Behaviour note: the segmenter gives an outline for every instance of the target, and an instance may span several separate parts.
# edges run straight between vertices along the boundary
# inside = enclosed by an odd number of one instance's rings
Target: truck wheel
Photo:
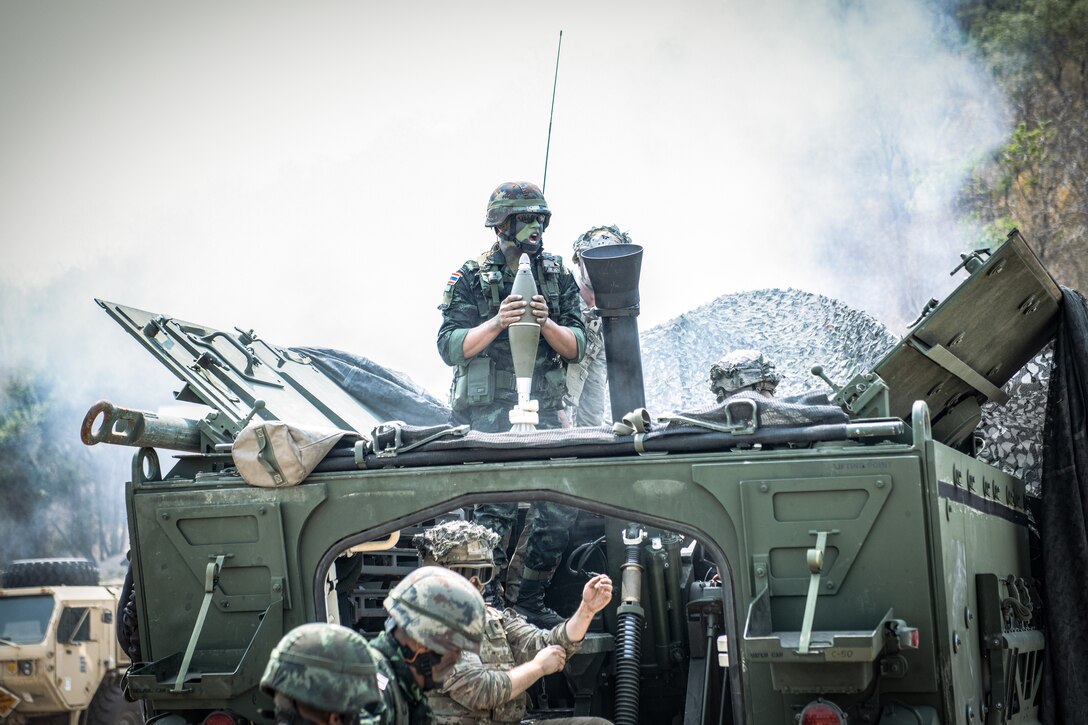
[[[116,634],[119,645],[133,663],[142,661],[140,647],[138,623],[131,565],[127,572],[119,599]]]
[[[100,685],[87,709],[80,718],[81,725],[143,725],[144,721],[140,711],[139,702],[127,702],[120,687],[120,680],[115,677],[107,677]]]
[[[53,559],[33,559],[12,561],[0,576],[0,586],[10,588],[46,586],[93,586],[99,584],[99,574],[97,566],[94,562],[80,558],[55,558]]]

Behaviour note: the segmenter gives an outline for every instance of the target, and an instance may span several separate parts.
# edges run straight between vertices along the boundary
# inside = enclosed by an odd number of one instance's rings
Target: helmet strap
[[[435,662],[441,659],[440,655],[426,649],[414,650],[394,636],[393,631],[396,627],[396,621],[390,616],[385,623],[385,630],[397,645],[405,664],[420,675],[423,680],[422,690],[426,691],[435,689],[438,685],[433,678],[433,669]]]
[[[503,241],[517,244],[513,230],[514,226],[513,215],[509,216],[496,228],[499,238]]]

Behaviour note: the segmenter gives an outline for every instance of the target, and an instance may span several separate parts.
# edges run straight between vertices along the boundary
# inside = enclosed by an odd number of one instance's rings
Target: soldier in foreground
[[[383,604],[389,615],[384,630],[369,645],[380,654],[388,666],[397,687],[384,688],[392,697],[386,697],[386,713],[395,713],[395,718],[383,717],[379,722],[383,725],[396,724],[427,725],[434,721],[425,693],[438,687],[463,652],[474,653],[479,651],[484,635],[484,602],[477,588],[459,575],[440,567],[426,566],[409,573],[389,594]]]
[[[481,432],[501,432],[510,430],[508,412],[518,401],[508,328],[527,314],[533,315],[541,327],[532,385],[532,397],[539,402],[539,428],[557,428],[569,424],[564,418],[567,366],[583,359],[586,342],[578,285],[560,257],[543,252],[543,234],[552,215],[540,189],[529,182],[508,182],[495,189],[488,202],[485,226],[496,230],[494,244],[475,259],[466,261],[447,281],[441,306],[442,322],[436,343],[442,359],[456,370],[451,390],[452,424],[466,424]],[[534,623],[551,628],[563,619],[544,605],[544,593],[569,538],[576,512],[568,507],[543,502],[533,505],[534,533],[526,542],[525,566],[515,606]],[[499,534],[501,542],[514,525],[517,503],[478,505],[474,511],[475,520]],[[510,293],[521,254],[529,254],[536,287],[544,293],[526,301]],[[508,563],[505,548],[495,549],[495,563],[504,571]]]
[[[491,606],[486,609],[486,637],[478,654],[466,652],[453,667],[440,691],[427,695],[439,725],[474,725],[478,723],[519,723],[526,714],[528,701],[526,690],[544,676],[562,670],[568,656],[578,650],[593,618],[612,599],[612,582],[605,574],[589,579],[583,590],[582,602],[573,616],[548,630],[536,628],[511,609],[501,612]],[[414,541],[424,563],[447,567],[482,589],[496,571],[492,554],[499,535],[479,525],[461,520],[438,525],[415,537]],[[600,725],[608,722],[594,716],[547,720],[555,725]]]
[[[574,276],[580,290],[580,309],[586,333],[586,354],[580,362],[569,364],[567,374],[567,407],[572,424],[576,426],[597,426],[607,423],[605,399],[607,370],[601,318],[593,312],[595,297],[591,282],[581,262],[581,251],[602,246],[633,243],[630,237],[615,226],[600,226],[589,229],[574,242],[572,259]]]
[[[780,379],[776,372],[774,363],[757,350],[751,349],[741,349],[730,352],[710,367],[710,390],[715,394],[717,402],[722,402],[727,398],[735,394],[746,391],[753,391],[764,397],[774,397],[774,393]]]
[[[299,626],[287,633],[275,647],[260,683],[262,690],[273,697],[275,721],[278,725],[309,723],[320,725],[356,725],[384,720],[373,719],[383,711],[383,690],[388,688],[390,673],[379,676],[378,655],[372,651],[363,637],[352,630],[335,624],[312,623]]]

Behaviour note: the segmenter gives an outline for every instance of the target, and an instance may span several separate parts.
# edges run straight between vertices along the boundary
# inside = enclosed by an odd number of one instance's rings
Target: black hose
[[[634,612],[627,612],[619,616],[618,631],[619,646],[616,667],[616,700],[614,718],[615,725],[637,725],[639,712],[641,652],[642,618]]]
[[[590,555],[596,552],[604,559],[604,568],[602,571],[607,569],[607,559],[599,547],[605,542],[606,537],[604,535],[592,541],[586,542],[573,549],[567,560],[567,569],[570,574],[575,575],[584,576],[591,578],[596,575],[594,572],[589,572],[584,569]]]
[[[620,609],[617,628],[617,654],[615,668],[615,704],[614,721],[615,725],[638,725],[639,719],[641,660],[641,643],[644,613],[638,601],[640,587],[632,587],[632,591],[622,593],[626,598]],[[626,544],[626,552],[627,558],[623,569],[631,569],[640,573],[640,543]],[[629,580],[625,576],[625,584]]]

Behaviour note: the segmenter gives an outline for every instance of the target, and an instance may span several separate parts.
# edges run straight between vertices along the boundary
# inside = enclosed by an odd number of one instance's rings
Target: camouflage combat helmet
[[[377,680],[377,668],[370,655],[366,640],[358,633],[341,625],[322,623],[312,623],[299,626],[287,633],[274,648],[259,686],[268,694],[279,693],[293,700],[321,710],[344,714],[356,714],[382,702]]]
[[[463,577],[447,569],[435,566],[424,566],[412,572],[393,588],[383,603],[394,622],[411,638],[427,649],[441,655],[458,650],[479,651],[484,631],[485,604],[479,591]]]
[[[478,524],[459,520],[439,524],[414,537],[413,541],[424,564],[444,566],[469,579],[475,576],[481,585],[489,584],[495,573],[493,550],[499,540],[498,534]]]
[[[773,393],[779,382],[779,377],[775,370],[775,365],[758,350],[745,349],[732,351],[710,367],[710,388],[720,401],[740,391],[751,389]]]
[[[622,231],[615,225],[610,226],[600,226],[591,228],[575,240],[573,244],[573,259],[577,260],[581,252],[592,248],[616,244],[633,244],[628,234]]]
[[[491,195],[487,207],[485,227],[496,227],[502,224],[509,215],[521,213],[539,213],[544,215],[543,227],[546,228],[550,220],[551,213],[542,192],[537,185],[527,182],[506,182],[498,186]]]

